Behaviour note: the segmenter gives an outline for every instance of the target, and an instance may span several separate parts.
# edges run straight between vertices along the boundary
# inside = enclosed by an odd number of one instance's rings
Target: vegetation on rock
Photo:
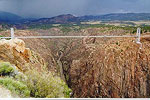
[[[33,69],[33,68],[25,72],[24,74],[19,72],[20,73],[14,76],[16,77],[6,76],[7,75],[8,75],[14,71],[12,67],[11,67],[12,65],[8,62],[4,62],[0,64],[0,71],[4,73],[0,74],[7,77],[4,77],[0,78],[0,85],[1,85],[8,89],[13,93],[19,95],[21,97],[27,97],[44,98],[68,98],[70,97],[71,89],[69,89],[65,82],[62,80],[57,76],[53,74],[47,70],[42,69],[42,70]]]
[[[26,81],[25,79],[21,80],[19,80],[26,84],[31,92],[30,95],[31,97],[42,98],[68,98],[70,97],[71,89],[69,89],[67,85],[66,85],[64,81],[63,81],[58,77],[54,75],[50,72],[43,70],[39,72],[39,71],[35,69],[32,69],[30,70],[25,73],[26,77]]]
[[[0,65],[0,75],[4,75],[2,76],[7,75],[9,75],[13,73],[14,72],[14,68],[12,66],[9,62],[1,62]]]
[[[5,78],[0,78],[0,84],[7,88],[8,89],[12,92],[17,94],[22,97],[29,97],[30,96],[30,92],[27,86],[27,85],[24,84],[24,83],[17,81],[12,78],[7,77]]]
[[[22,40],[16,39],[12,40],[4,40],[0,41],[0,51],[1,49],[0,56],[0,61],[9,61],[7,62],[0,62],[0,76],[2,76],[0,79],[0,85],[1,85],[7,89],[8,89],[13,93],[19,95],[19,97],[26,97],[45,98],[68,98],[70,97],[70,93],[71,91],[63,80],[62,80],[57,76],[53,74],[47,69],[44,70],[43,65],[44,67],[44,61],[41,56],[40,56],[34,52],[30,52],[30,49],[25,48],[25,44]],[[21,70],[23,69],[23,65],[26,70]],[[15,64],[16,66],[18,68],[15,68]],[[12,65],[10,64],[14,64],[14,66]]]

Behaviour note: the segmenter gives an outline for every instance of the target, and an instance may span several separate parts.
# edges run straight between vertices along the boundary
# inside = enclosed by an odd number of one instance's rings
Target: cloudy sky
[[[150,14],[150,0],[0,0],[0,11],[5,11],[14,13],[24,17],[50,17],[62,14],[72,14],[77,16],[88,15],[97,15],[111,13],[121,13],[140,12],[149,12]]]

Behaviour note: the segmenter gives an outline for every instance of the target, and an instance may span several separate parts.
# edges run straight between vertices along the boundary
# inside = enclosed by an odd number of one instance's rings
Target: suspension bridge
[[[107,35],[93,36],[15,36],[15,33],[13,28],[11,28],[11,36],[9,37],[0,37],[0,39],[16,39],[14,38],[23,39],[32,39],[37,38],[38,39],[43,38],[48,39],[49,38],[53,39],[53,38],[57,39],[64,38],[88,38],[86,37],[93,38],[136,38],[136,42],[137,44],[141,44],[140,40],[141,36],[141,28],[137,28],[137,32],[136,35],[133,36],[129,35],[115,36],[117,35]],[[147,35],[146,37],[148,37]]]

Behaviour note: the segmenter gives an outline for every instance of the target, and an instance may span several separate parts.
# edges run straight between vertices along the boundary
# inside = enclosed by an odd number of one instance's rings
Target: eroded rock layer
[[[98,45],[94,45],[96,46],[91,49],[85,49],[81,51],[81,53],[78,52],[79,55],[86,54],[86,55],[81,56],[79,59],[73,60],[70,69],[70,85],[72,88],[74,95],[74,97],[109,97],[118,98],[130,97],[130,98],[134,97],[138,98],[145,97],[150,97],[150,47],[150,43],[148,38],[143,38],[142,41],[143,45],[142,49],[140,49],[138,44],[137,44],[131,39],[121,40],[117,42],[113,42],[108,44]]]
[[[22,71],[23,71],[30,67],[35,67],[39,68],[43,66],[44,66],[45,62],[44,62],[43,58],[42,58],[36,53],[32,51],[28,48],[25,47],[25,45],[24,41],[23,41],[19,39],[15,39],[11,40],[0,40],[0,61],[9,62],[12,64],[14,64],[19,69]]]

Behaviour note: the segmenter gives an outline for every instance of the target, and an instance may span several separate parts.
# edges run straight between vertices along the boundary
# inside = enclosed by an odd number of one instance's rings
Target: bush
[[[41,69],[40,71],[35,69],[29,69],[28,71],[23,74],[24,73],[19,72],[16,74],[15,74],[14,78],[13,78],[6,77],[0,78],[0,84],[4,86],[11,91],[16,94],[17,94],[22,97],[29,97],[44,98],[64,98],[62,97],[68,98],[70,97],[70,93],[71,91],[65,83],[65,82],[58,77],[54,75],[50,72],[48,72],[48,70]],[[0,62],[0,75],[10,75],[12,76],[16,71],[15,69],[10,63],[6,62],[2,62],[1,64]]]
[[[9,62],[1,62],[0,65],[0,75],[6,76],[4,75],[9,75],[14,72],[14,68],[12,66]]]
[[[30,95],[31,97],[42,98],[64,98],[62,97],[68,98],[70,97],[70,93],[71,91],[65,83],[65,82],[62,81],[59,77],[55,76],[51,73],[47,71],[40,71],[40,72],[34,69],[34,70],[32,69],[25,73],[25,74],[27,77],[28,78],[24,81],[23,82],[27,85],[31,92]]]
[[[67,33],[73,30],[69,27],[65,27],[67,26],[63,27],[62,26],[61,30],[63,33]]]
[[[0,80],[0,84],[7,88],[8,89],[12,92],[17,94],[22,97],[29,97],[30,96],[30,92],[27,86],[24,84],[18,81],[13,80],[15,79],[9,78],[3,78],[1,79]]]

